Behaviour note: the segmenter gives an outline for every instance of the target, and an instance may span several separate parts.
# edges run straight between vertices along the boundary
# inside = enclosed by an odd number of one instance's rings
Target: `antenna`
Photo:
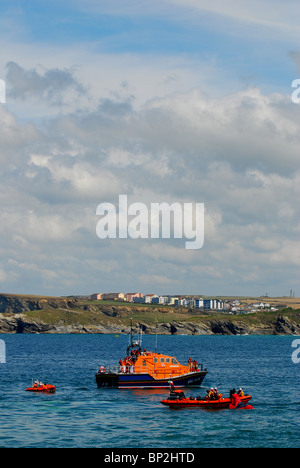
[[[127,352],[127,356],[129,356],[130,348],[132,349],[133,347],[132,329],[132,317],[131,319],[131,323],[130,332],[128,336],[128,343]]]

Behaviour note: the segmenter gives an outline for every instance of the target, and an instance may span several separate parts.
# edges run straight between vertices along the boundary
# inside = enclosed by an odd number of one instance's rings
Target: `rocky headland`
[[[300,335],[300,316],[299,311],[278,311],[274,313],[260,313],[234,316],[226,314],[204,314],[198,310],[179,310],[170,306],[154,308],[123,303],[107,304],[101,301],[85,301],[74,298],[62,298],[0,294],[0,333],[87,333],[110,334],[127,334],[130,330],[130,323],[132,318],[134,331],[142,329],[144,334],[221,335]]]

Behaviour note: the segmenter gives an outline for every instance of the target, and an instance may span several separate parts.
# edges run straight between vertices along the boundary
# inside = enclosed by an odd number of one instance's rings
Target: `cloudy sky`
[[[300,195],[300,105],[292,101],[292,81],[300,77],[300,9],[298,1],[245,0],[101,0],[3,0],[0,5],[0,77],[6,83],[6,103],[0,104],[0,292],[58,295],[89,294],[96,292],[135,292],[167,294],[244,295],[288,295],[291,288],[299,297],[300,229],[299,205]],[[185,250],[185,239],[99,239],[96,234],[97,206],[107,201],[118,207],[119,194],[126,194],[130,203],[140,202],[150,207],[153,202],[205,203],[205,240],[201,250]]]

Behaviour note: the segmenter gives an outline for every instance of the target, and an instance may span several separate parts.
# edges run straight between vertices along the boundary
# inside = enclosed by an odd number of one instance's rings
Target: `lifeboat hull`
[[[208,371],[196,371],[187,374],[165,378],[153,378],[149,373],[129,374],[116,373],[102,372],[104,373],[98,372],[96,375],[96,381],[99,388],[103,387],[124,388],[170,388],[170,378],[176,387],[185,387],[200,386]]]
[[[225,409],[230,407],[231,402],[231,398],[223,398],[216,400],[210,400],[193,398],[187,397],[189,398],[178,398],[174,399],[171,397],[160,402],[164,405],[172,408],[191,407],[197,407],[209,409]],[[251,405],[246,404],[253,398],[249,395],[244,395],[246,396],[241,397],[241,402],[246,405],[237,409],[254,409]]]
[[[29,392],[40,393],[55,393],[56,389],[56,387],[52,385],[44,385],[42,386],[34,387],[30,387],[25,390]]]

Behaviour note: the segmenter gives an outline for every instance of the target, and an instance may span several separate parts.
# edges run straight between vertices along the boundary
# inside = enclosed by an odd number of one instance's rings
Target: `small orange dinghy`
[[[53,385],[47,384],[37,381],[36,380],[32,386],[33,387],[26,388],[26,391],[33,392],[53,393],[55,393],[56,389],[57,388]]]

